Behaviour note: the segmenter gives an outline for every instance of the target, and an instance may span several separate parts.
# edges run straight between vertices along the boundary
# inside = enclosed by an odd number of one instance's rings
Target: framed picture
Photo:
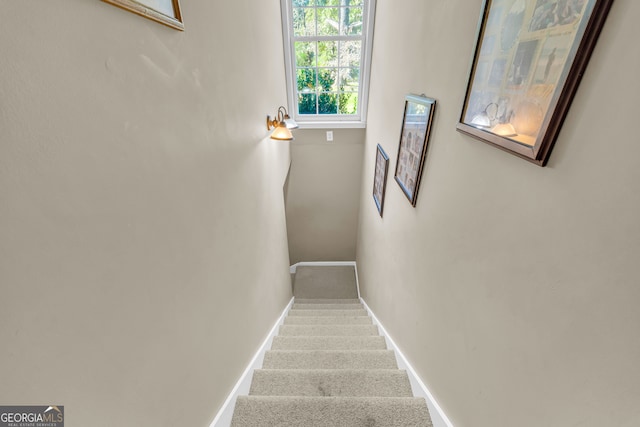
[[[424,96],[406,95],[404,114],[394,178],[412,205],[416,206],[418,190],[426,155],[428,142],[436,103],[435,99],[428,98]]]
[[[463,108],[457,129],[462,132],[541,166],[545,166],[613,0],[485,0],[480,19],[478,36]]]
[[[383,211],[384,201],[389,162],[389,157],[378,143],[377,147],[374,177],[373,194],[373,198],[379,213],[382,217]]]
[[[103,1],[161,23],[177,30],[184,31],[184,26],[180,10],[179,0],[103,0]]]

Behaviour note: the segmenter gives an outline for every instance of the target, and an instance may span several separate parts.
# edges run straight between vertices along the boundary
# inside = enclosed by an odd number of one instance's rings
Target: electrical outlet
[[[326,141],[328,142],[332,142],[333,140],[333,131],[327,131],[326,134]]]

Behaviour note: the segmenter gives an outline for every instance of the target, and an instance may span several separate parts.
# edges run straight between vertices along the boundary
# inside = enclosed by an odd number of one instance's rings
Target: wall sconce
[[[293,136],[290,129],[295,129],[299,127],[297,123],[289,116],[285,106],[279,106],[276,116],[272,119],[268,114],[267,119],[267,129],[270,130],[275,127],[275,131],[271,135],[271,139],[278,140],[293,140]]]

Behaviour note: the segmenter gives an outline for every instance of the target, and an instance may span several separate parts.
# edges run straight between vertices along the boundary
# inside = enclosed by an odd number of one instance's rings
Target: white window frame
[[[281,6],[284,48],[285,69],[287,88],[288,111],[301,128],[366,128],[366,123],[371,63],[376,0],[364,0],[363,5],[363,36],[361,52],[361,61],[358,104],[358,114],[352,115],[328,114],[298,114],[297,83],[294,45],[292,9],[292,0],[281,0]],[[317,35],[316,39],[320,41],[328,39]],[[339,40],[340,36],[330,38]]]

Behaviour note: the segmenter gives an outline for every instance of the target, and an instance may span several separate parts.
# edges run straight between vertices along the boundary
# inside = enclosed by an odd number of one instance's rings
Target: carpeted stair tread
[[[364,307],[361,303],[349,304],[319,304],[315,303],[311,304],[307,303],[294,303],[291,308],[298,310],[321,310],[328,309],[349,310],[353,309],[354,310],[364,309]]]
[[[262,369],[397,369],[398,367],[393,350],[311,350],[307,351],[301,350],[270,350],[265,353]]]
[[[263,396],[239,396],[236,404],[236,408],[232,422],[232,427],[281,426],[293,426],[316,427],[325,426],[372,427],[392,427],[413,426],[432,427],[425,400],[421,398],[405,397],[388,398],[380,397],[375,398],[347,397],[285,397]]]
[[[356,298],[351,299],[351,298],[338,299],[316,298],[311,299],[307,298],[299,298],[295,297],[294,303],[310,304],[358,304],[362,302]]]
[[[365,309],[350,309],[346,310],[334,309],[322,309],[318,310],[302,309],[291,309],[288,314],[288,316],[368,316],[368,315]]]
[[[384,337],[380,336],[321,336],[317,337],[283,336],[274,336],[271,348],[273,350],[385,350],[387,347]]]
[[[365,397],[413,397],[411,386],[406,371],[395,369],[334,370],[261,369],[254,372],[249,395],[278,396],[342,396]]]
[[[378,335],[379,333],[377,326],[373,325],[290,325],[288,324],[280,326],[278,335],[283,336],[347,336]]]
[[[337,325],[347,325],[351,324],[368,325],[373,324],[371,317],[361,316],[289,316],[284,319],[283,324],[288,325],[326,325],[330,324]]]

